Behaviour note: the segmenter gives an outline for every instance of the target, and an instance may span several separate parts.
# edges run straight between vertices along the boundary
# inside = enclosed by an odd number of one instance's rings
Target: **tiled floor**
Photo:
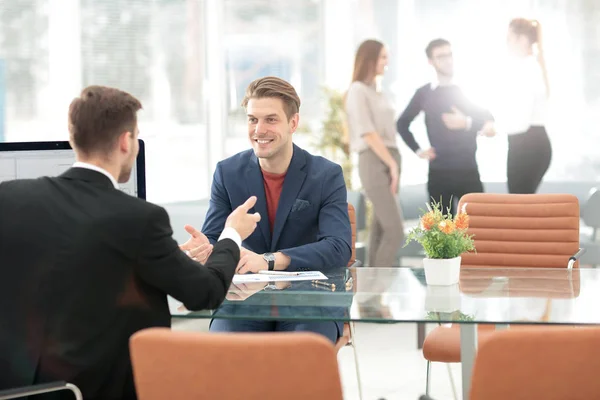
[[[356,342],[363,388],[363,400],[376,400],[380,399],[393,400],[408,399],[417,400],[425,391],[426,363],[422,356],[421,351],[416,349],[416,324],[368,324],[356,324]],[[359,399],[357,382],[352,348],[348,346],[340,350],[338,358],[344,391],[344,399],[349,400]],[[432,370],[432,387],[430,395],[437,400],[453,399],[452,391],[445,364],[434,364]],[[173,329],[182,330],[204,331],[208,330],[208,322],[203,320],[174,320]],[[461,396],[460,364],[451,365],[452,372],[457,386],[458,396]]]

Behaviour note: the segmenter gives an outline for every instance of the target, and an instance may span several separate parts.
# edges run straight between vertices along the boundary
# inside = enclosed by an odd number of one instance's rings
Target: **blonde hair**
[[[296,91],[292,85],[281,78],[269,76],[257,79],[250,83],[246,90],[245,96],[241,104],[242,107],[246,108],[250,99],[271,98],[278,98],[282,100],[288,121],[293,116],[298,113],[301,103],[300,99]]]
[[[510,22],[509,27],[515,34],[525,36],[533,47],[534,43],[537,47],[537,59],[542,72],[547,95],[550,95],[550,89],[548,73],[542,41],[542,29],[541,24],[537,19],[515,18]]]

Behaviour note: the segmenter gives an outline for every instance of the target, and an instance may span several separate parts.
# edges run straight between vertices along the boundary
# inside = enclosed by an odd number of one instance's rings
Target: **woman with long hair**
[[[403,223],[397,199],[400,169],[400,156],[396,142],[395,111],[390,101],[377,89],[377,78],[383,75],[387,67],[388,53],[383,43],[375,40],[366,40],[359,47],[356,53],[352,81],[345,98],[345,108],[347,117],[351,151],[359,154],[358,166],[361,183],[367,198],[372,202],[374,214],[370,226],[368,265],[374,267],[387,267],[396,266],[398,261],[397,254],[404,239]]]
[[[522,18],[517,18],[510,21],[507,38],[507,47],[513,59],[507,74],[504,89],[508,91],[499,101],[502,101],[495,113],[497,131],[506,133],[508,137],[507,180],[509,193],[531,194],[536,192],[551,162],[552,148],[545,126],[547,115],[547,105],[550,89],[543,49],[541,25],[539,21]]]

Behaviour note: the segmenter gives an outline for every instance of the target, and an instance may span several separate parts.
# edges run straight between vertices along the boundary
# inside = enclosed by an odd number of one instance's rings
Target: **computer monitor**
[[[28,179],[46,176],[58,176],[71,167],[75,161],[75,155],[68,141],[52,141],[50,142],[0,142],[0,182],[17,179]],[[131,174],[129,181],[120,185],[121,190],[131,195],[144,199],[146,198],[145,157],[145,146],[143,140],[139,139],[139,153]]]

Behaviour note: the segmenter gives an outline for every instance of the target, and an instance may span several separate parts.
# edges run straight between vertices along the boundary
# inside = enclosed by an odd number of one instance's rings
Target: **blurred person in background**
[[[536,192],[550,165],[552,154],[551,143],[545,127],[547,116],[547,106],[550,88],[542,44],[541,24],[536,20],[517,18],[510,21],[507,37],[507,45],[511,60],[503,77],[499,95],[495,96],[500,103],[493,109],[497,121],[484,127],[485,134],[494,131],[508,135],[507,173],[508,193],[532,194]]]
[[[441,202],[444,211],[449,210],[454,216],[459,199],[467,193],[478,193],[484,191],[479,172],[476,156],[478,134],[486,123],[493,119],[491,114],[470,102],[458,85],[454,81],[454,60],[450,42],[440,38],[430,42],[425,50],[428,61],[435,71],[436,77],[434,82],[428,83],[417,90],[397,122],[397,130],[407,146],[420,157],[429,161],[428,182],[429,201]],[[422,149],[410,129],[410,125],[421,112],[425,112],[425,122],[428,138],[432,148]],[[491,128],[484,132],[489,136],[496,134]]]
[[[397,254],[404,240],[404,233],[402,215],[397,199],[399,183],[401,157],[396,143],[395,112],[393,105],[377,87],[376,79],[386,72],[388,61],[388,52],[383,43],[375,40],[366,40],[361,44],[356,52],[352,82],[346,94],[345,103],[350,140],[350,150],[359,154],[358,166],[361,183],[367,197],[373,205],[373,214],[370,229],[368,265],[372,267],[389,267],[398,265]]]

